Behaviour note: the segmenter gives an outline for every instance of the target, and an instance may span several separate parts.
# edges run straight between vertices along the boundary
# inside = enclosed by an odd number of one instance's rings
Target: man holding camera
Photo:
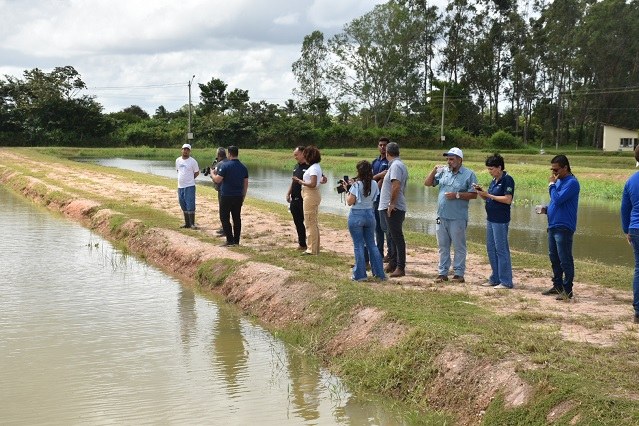
[[[226,151],[224,147],[218,147],[215,160],[211,166],[211,173],[210,177],[213,182],[214,188],[217,192],[218,198],[218,209],[219,211],[220,199],[220,184],[215,183],[214,176],[214,171],[220,167],[223,162],[227,161]],[[225,234],[223,227],[222,227],[216,232],[220,236],[224,236]]]
[[[238,159],[239,149],[235,146],[229,146],[227,151],[228,153],[228,160],[224,162],[213,170],[213,181],[220,185],[220,217],[226,238],[226,242],[222,246],[230,246],[239,245],[241,230],[241,210],[248,188],[248,170]],[[232,217],[233,224],[231,227],[231,218]]]
[[[190,156],[191,148],[191,144],[183,144],[181,151],[181,157],[178,157],[175,162],[178,179],[178,200],[184,215],[185,224],[180,228],[195,228],[195,209],[196,205],[195,198],[196,194],[195,181],[200,172],[198,164],[196,160]]]
[[[394,142],[389,142],[386,147],[386,156],[389,162],[388,170],[383,179],[379,201],[378,212],[380,216],[380,224],[387,236],[389,243],[389,263],[385,269],[386,272],[390,272],[390,277],[401,277],[405,275],[406,257],[406,247],[402,228],[406,213],[407,207],[404,194],[408,178],[408,169],[399,157],[400,153],[398,144]]]

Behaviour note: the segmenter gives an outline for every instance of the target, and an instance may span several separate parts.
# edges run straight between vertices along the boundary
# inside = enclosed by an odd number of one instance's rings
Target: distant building
[[[639,145],[639,130],[631,130],[604,124],[603,127],[603,151],[633,151],[637,145]]]

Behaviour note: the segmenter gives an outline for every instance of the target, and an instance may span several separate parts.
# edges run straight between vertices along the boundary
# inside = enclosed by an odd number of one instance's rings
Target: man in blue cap
[[[440,186],[438,201],[438,215],[436,227],[436,232],[439,249],[440,258],[438,266],[438,275],[434,282],[448,281],[448,274],[451,264],[450,248],[452,243],[455,252],[453,266],[454,275],[451,281],[461,283],[465,282],[464,278],[467,249],[466,244],[466,232],[468,220],[468,214],[469,200],[478,198],[472,183],[478,183],[474,172],[462,166],[463,160],[463,153],[461,149],[455,147],[442,154],[447,158],[447,165],[435,166],[425,180],[425,186]]]

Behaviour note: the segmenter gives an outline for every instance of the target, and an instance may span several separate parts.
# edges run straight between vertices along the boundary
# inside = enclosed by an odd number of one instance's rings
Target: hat
[[[182,149],[186,149],[184,148],[191,150],[191,145],[189,144],[183,144]]]
[[[456,147],[452,147],[448,152],[443,153],[443,156],[449,156],[454,155],[459,157],[463,159],[463,155],[462,150]]]

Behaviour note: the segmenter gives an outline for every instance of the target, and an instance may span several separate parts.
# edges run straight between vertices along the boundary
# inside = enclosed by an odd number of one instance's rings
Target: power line
[[[124,86],[105,86],[87,87],[87,89],[92,90],[112,90],[133,89],[137,89],[158,88],[175,87],[186,86],[186,83],[165,83],[161,84],[142,85]]]
[[[620,93],[639,92],[639,86],[628,86],[626,87],[604,88],[596,89],[598,88],[584,89],[579,89],[570,91],[565,91],[559,92],[563,95],[570,95],[574,94],[585,95],[613,94]]]

